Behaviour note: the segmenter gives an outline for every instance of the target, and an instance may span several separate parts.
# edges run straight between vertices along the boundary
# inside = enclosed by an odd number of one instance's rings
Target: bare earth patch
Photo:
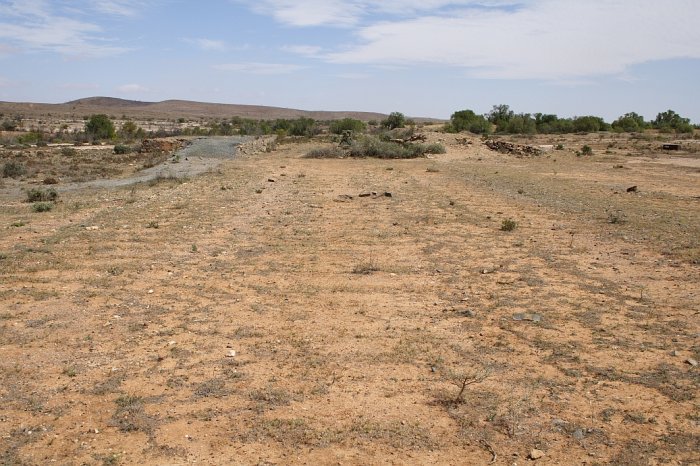
[[[53,211],[35,214],[21,198],[0,198],[0,464],[320,464],[525,464],[535,457],[544,464],[697,464],[700,460],[699,392],[700,328],[700,173],[688,163],[647,163],[626,135],[602,142],[597,135],[537,140],[536,144],[564,144],[566,149],[523,159],[490,151],[475,137],[470,145],[454,136],[429,133],[431,143],[442,138],[448,153],[413,160],[305,159],[313,144],[279,145],[276,151],[244,154],[203,175],[186,179],[169,178],[120,188],[90,187],[63,192]],[[595,155],[577,158],[573,151],[588,143]],[[515,223],[504,232],[504,219]]]

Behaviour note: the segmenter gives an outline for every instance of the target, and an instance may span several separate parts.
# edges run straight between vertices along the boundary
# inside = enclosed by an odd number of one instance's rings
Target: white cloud
[[[120,86],[119,85],[116,89],[116,90],[121,93],[136,93],[147,92],[150,90],[149,89],[139,84],[125,84]]]
[[[244,73],[264,75],[271,75],[288,74],[303,69],[303,66],[292,64],[266,63],[251,62],[247,62],[243,63],[232,63],[216,65],[213,66],[214,69],[225,71],[234,71]]]
[[[122,53],[129,50],[123,47],[110,45],[101,36],[102,28],[97,24],[67,17],[56,11],[57,5],[41,0],[26,0],[24,1],[11,1],[0,5],[0,38],[22,49],[34,51],[49,51],[71,56],[84,57],[94,57],[112,55]],[[105,3],[120,3],[118,2],[101,2]]]
[[[631,65],[657,60],[677,58],[700,58],[700,30],[694,22],[700,15],[700,2],[681,0],[673,1],[684,14],[679,16],[679,9],[650,0],[581,2],[542,0],[530,7],[514,10],[470,10],[454,18],[430,17],[379,23],[360,29],[358,33],[361,43],[346,50],[329,54],[327,60],[339,63],[412,64],[450,65],[469,68],[471,76],[488,78],[557,79],[622,73]]]
[[[335,26],[344,27],[356,25],[364,19],[384,15],[404,17],[415,15],[424,12],[438,12],[442,11],[447,14],[457,8],[476,8],[483,9],[509,7],[523,4],[532,0],[376,0],[238,0],[238,2],[247,4],[256,12],[272,16],[279,22],[293,26]]]
[[[255,11],[269,15],[279,22],[294,26],[337,26],[353,28],[356,40],[321,56],[325,61],[340,64],[411,66],[430,65],[464,68],[470,77],[510,79],[538,79],[572,81],[603,75],[626,75],[630,66],[652,61],[685,58],[700,59],[700,28],[696,25],[700,14],[700,0],[588,0],[452,0],[264,0],[251,6]],[[297,49],[311,56],[312,46]]]
[[[143,5],[143,1],[125,0],[94,0],[90,3],[92,7],[99,12],[121,16],[133,16],[138,13],[139,7]]]

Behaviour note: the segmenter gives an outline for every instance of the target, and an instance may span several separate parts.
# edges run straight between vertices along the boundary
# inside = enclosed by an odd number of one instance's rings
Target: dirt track
[[[435,464],[527,463],[533,448],[544,452],[541,464],[689,464],[699,462],[698,369],[686,361],[700,359],[699,173],[688,167],[654,164],[620,154],[578,158],[569,153],[526,159],[511,158],[485,150],[476,139],[470,148],[448,141],[448,153],[428,160],[311,160],[300,157],[310,146],[281,146],[276,152],[238,157],[199,177],[138,185],[125,189],[87,189],[66,193],[57,210],[34,215],[19,201],[2,208],[0,295],[0,438],[3,463],[114,464]],[[505,218],[518,222],[513,232],[499,230]],[[463,381],[469,382],[461,399],[456,399]],[[638,184],[637,194],[624,190]]]

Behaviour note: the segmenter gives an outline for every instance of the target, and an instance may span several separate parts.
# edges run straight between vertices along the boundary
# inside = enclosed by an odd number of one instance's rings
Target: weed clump
[[[26,173],[26,169],[24,165],[20,162],[14,161],[10,161],[5,163],[3,167],[2,176],[6,178],[18,178]]]
[[[51,211],[55,205],[51,202],[37,202],[32,205],[32,210],[37,213],[46,212]]]
[[[501,226],[500,230],[502,231],[506,231],[507,232],[515,230],[517,227],[517,222],[511,219],[504,219]]]
[[[128,154],[132,152],[132,148],[130,146],[121,144],[116,144],[118,145],[115,145],[113,150],[115,154],[120,155]]]
[[[38,202],[49,201],[54,202],[58,197],[58,193],[55,189],[51,188],[45,190],[40,188],[31,188],[27,193],[27,202]]]

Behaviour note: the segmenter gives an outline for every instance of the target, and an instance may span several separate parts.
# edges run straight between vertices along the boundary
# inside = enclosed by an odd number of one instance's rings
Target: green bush
[[[53,201],[55,201],[58,197],[58,193],[55,189],[51,188],[46,190],[39,188],[31,188],[27,193],[27,202]]]
[[[329,131],[334,134],[341,134],[345,131],[351,131],[354,133],[363,133],[366,129],[366,124],[360,120],[349,118],[344,118],[344,119],[332,121],[329,126]]]
[[[33,211],[38,213],[51,211],[55,205],[51,202],[37,202],[32,205],[32,209]]]
[[[10,178],[18,178],[26,173],[26,169],[24,165],[20,162],[16,161],[9,161],[4,164],[3,169],[3,177]]]
[[[381,122],[382,126],[389,129],[402,128],[406,125],[406,119],[404,115],[400,112],[392,112],[386,119]]]
[[[503,231],[512,231],[516,229],[517,227],[517,222],[511,219],[506,219],[502,221],[502,224],[500,230]]]
[[[307,158],[340,158],[345,156],[345,152],[337,146],[331,146],[329,147],[315,148],[309,151],[306,155]]]
[[[114,124],[106,114],[98,114],[90,116],[85,126],[85,133],[94,140],[107,139],[113,139],[116,134]]]
[[[75,148],[71,147],[62,147],[60,151],[62,156],[70,157],[74,156],[77,154],[77,150]]]
[[[114,146],[114,153],[119,155],[128,154],[132,152],[132,148],[127,145],[119,144]]]
[[[588,156],[593,155],[593,151],[591,147],[587,145],[584,145],[581,149],[581,154],[584,155]]]
[[[656,119],[652,122],[652,126],[662,132],[691,133],[692,133],[694,128],[690,123],[690,119],[682,117],[672,110],[669,110],[664,112],[658,113]]]
[[[429,143],[431,144],[421,145],[421,149],[423,154],[442,154],[446,153],[446,149],[445,148],[442,144],[436,143]]]
[[[611,125],[614,130],[620,132],[641,132],[647,127],[647,123],[644,121],[643,117],[639,115],[634,112],[629,112],[615,120]]]
[[[475,114],[472,110],[463,110],[454,113],[451,117],[450,122],[445,128],[445,131],[457,133],[464,131],[469,131],[475,134],[488,134],[491,130],[491,124],[484,116]]]

